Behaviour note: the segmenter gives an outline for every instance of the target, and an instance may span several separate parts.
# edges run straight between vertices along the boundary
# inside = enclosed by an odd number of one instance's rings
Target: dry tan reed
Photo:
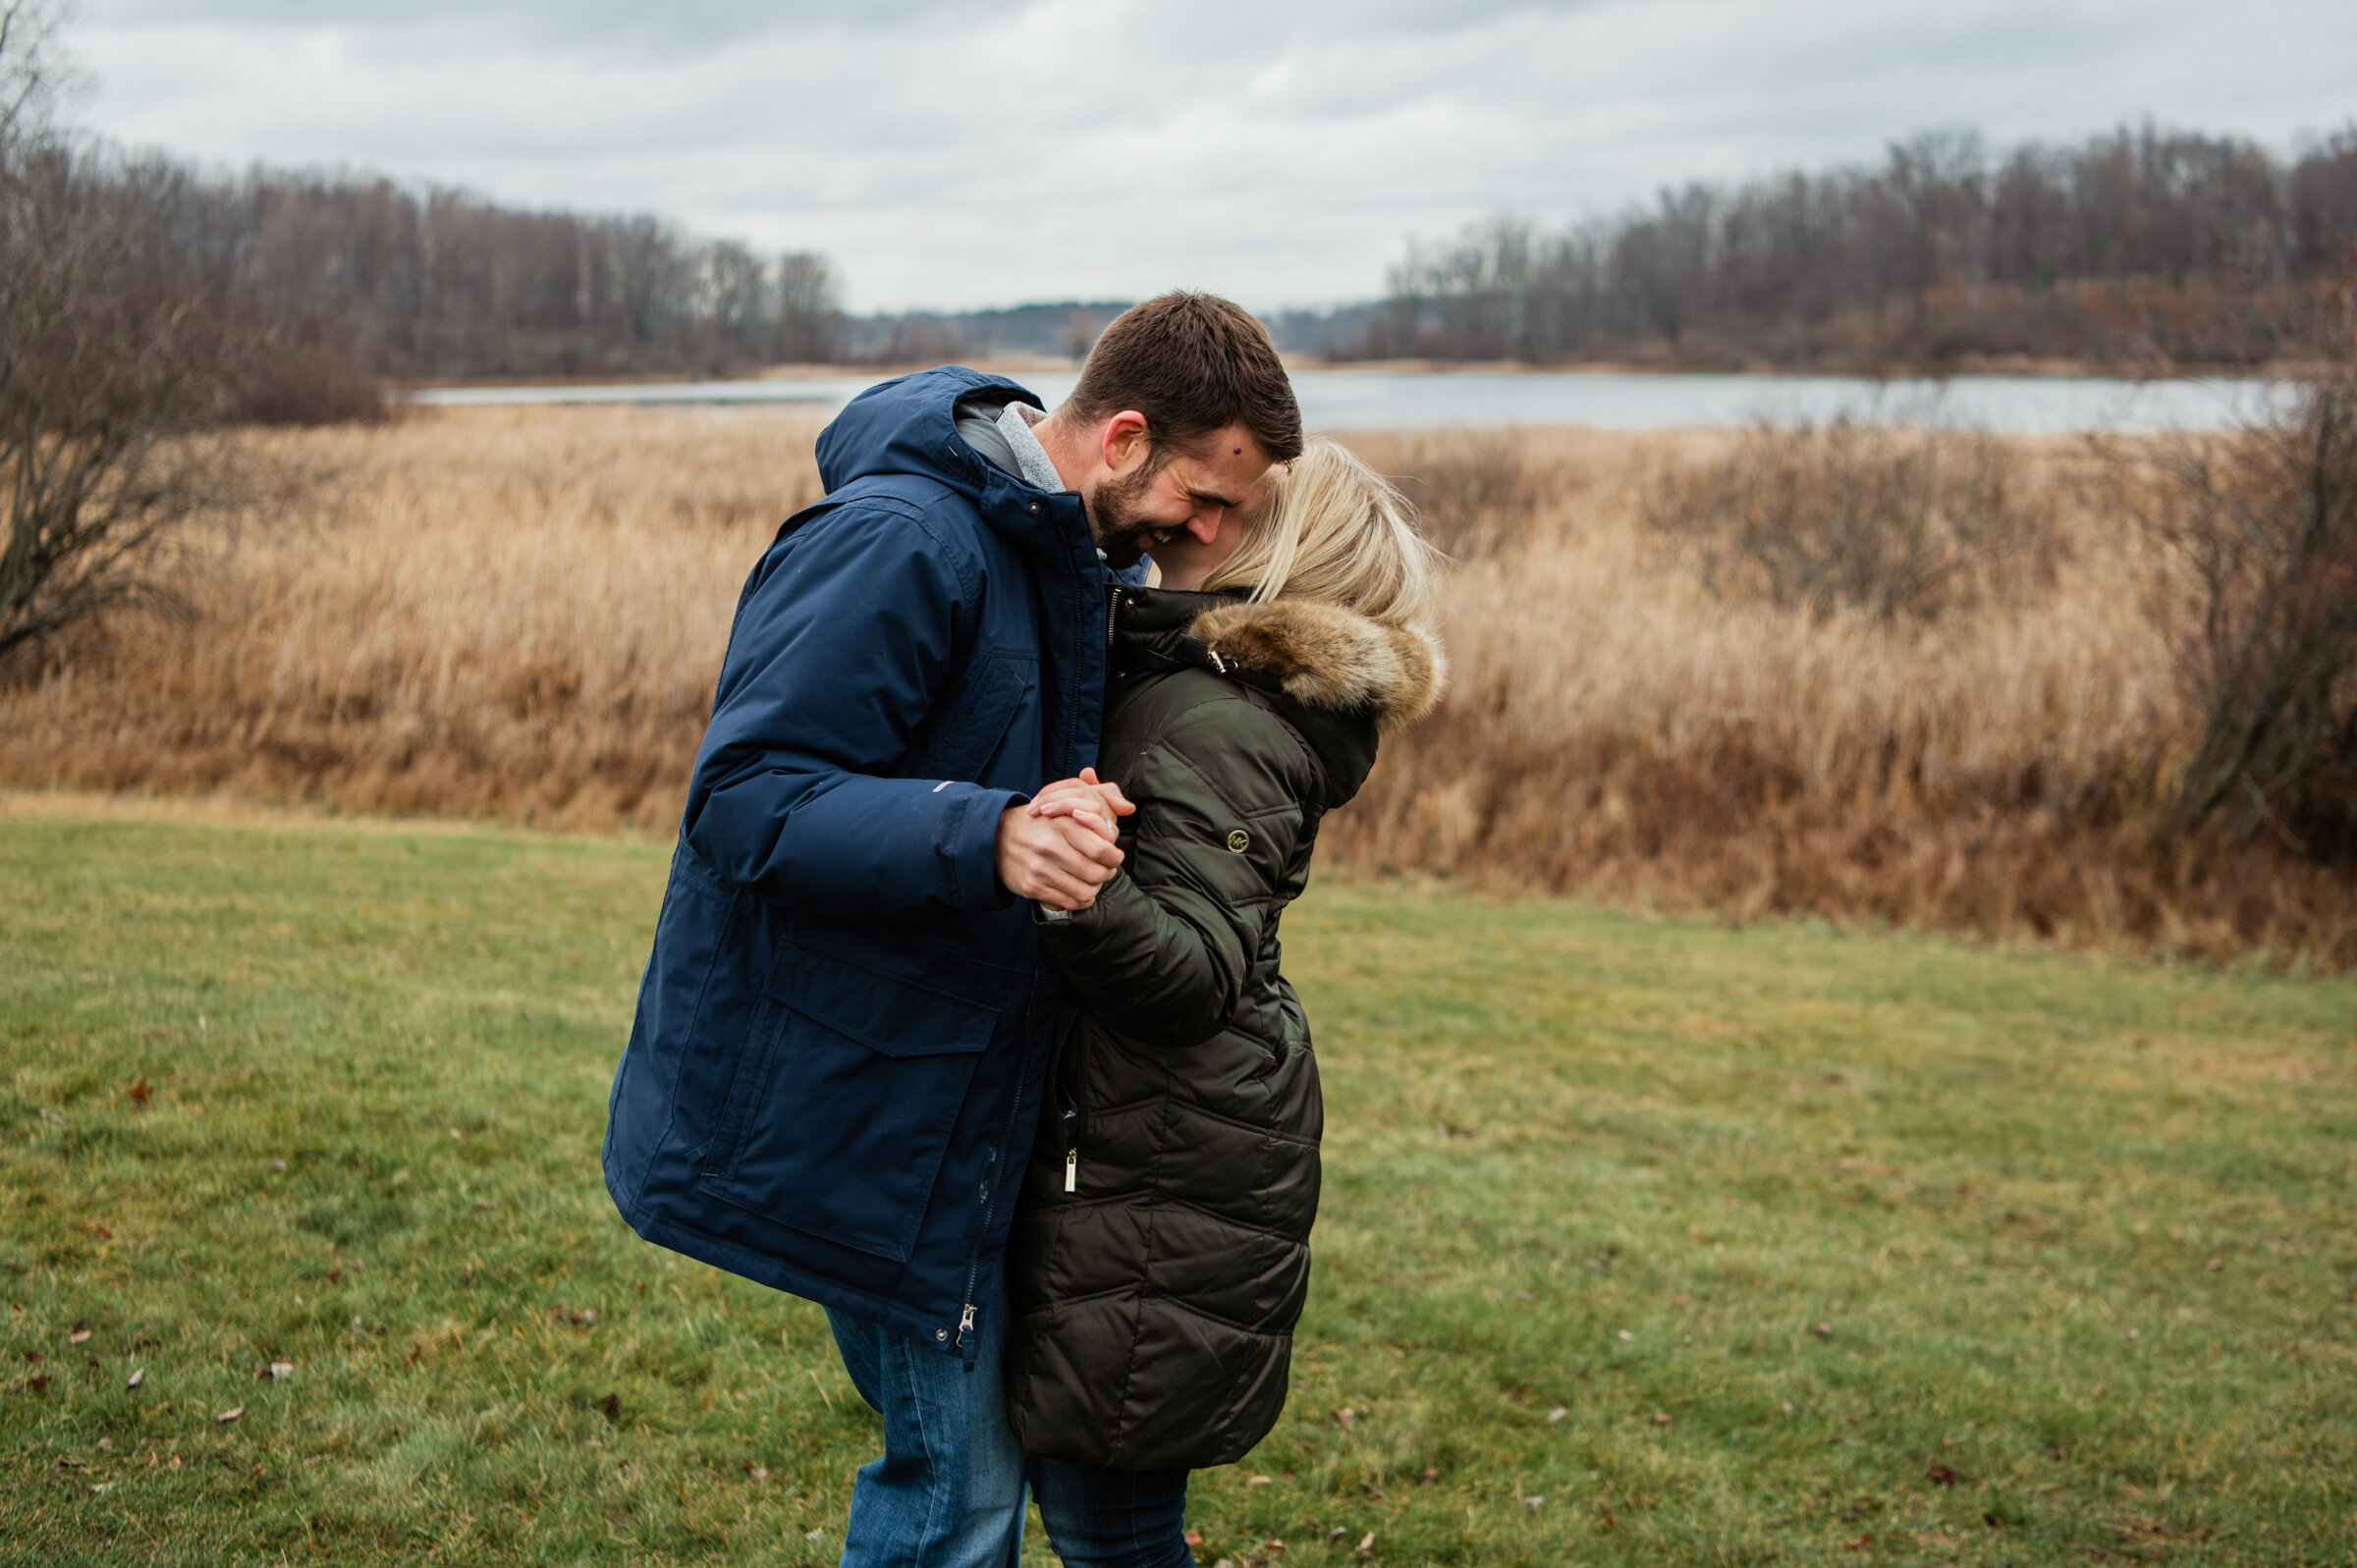
[[[676,813],[740,582],[779,519],[819,493],[810,418],[604,410],[422,413],[381,426],[262,437],[260,457],[304,475],[287,514],[236,541],[195,623],[116,621],[102,641],[82,640],[38,684],[7,694],[0,770],[17,782],[309,798],[351,808],[503,814],[557,826],[656,825]]]
[[[1715,599],[1641,520],[1643,493],[1667,468],[1726,450],[1720,436],[1531,432],[1352,437],[1377,466],[1407,477],[1465,559],[1450,592],[1455,688],[1435,720],[1392,743],[1365,794],[1326,830],[1330,862],[1749,914],[1793,911],[2218,954],[2260,950],[2340,966],[2357,963],[2357,904],[2341,880],[2264,842],[2164,840],[2149,827],[2159,775],[2185,742],[2188,719],[2142,603],[2136,547],[2098,511],[2066,506],[2064,567],[2035,592],[1916,628]],[[38,677],[0,692],[0,778],[17,784],[195,792],[662,831],[677,810],[740,580],[779,519],[818,494],[810,420],[791,416],[610,409],[421,412],[387,426],[267,436],[266,456],[305,475],[289,514],[230,546],[201,621],[182,627],[126,620],[73,644]],[[2076,495],[2077,449],[2054,442],[2021,449],[2038,481]]]

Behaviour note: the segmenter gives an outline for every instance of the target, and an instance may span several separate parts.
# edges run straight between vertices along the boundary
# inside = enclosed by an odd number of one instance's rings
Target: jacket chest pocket
[[[998,1018],[994,1009],[807,949],[789,946],[773,971],[740,1056],[701,1186],[713,1195],[788,1226],[896,1262],[907,1261],[980,1054],[989,1044]]]
[[[979,784],[1037,684],[1036,667],[1028,662],[979,654],[970,661],[963,678],[943,703],[935,728],[922,743],[912,776]]]

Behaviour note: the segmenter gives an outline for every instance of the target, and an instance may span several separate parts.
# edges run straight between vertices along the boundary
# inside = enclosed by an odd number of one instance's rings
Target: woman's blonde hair
[[[1236,552],[1211,572],[1201,586],[1206,591],[1247,588],[1254,603],[1295,596],[1337,603],[1381,623],[1426,630],[1436,617],[1444,557],[1424,538],[1411,503],[1392,484],[1338,442],[1324,437],[1309,439],[1303,453],[1280,476],[1272,503]]]

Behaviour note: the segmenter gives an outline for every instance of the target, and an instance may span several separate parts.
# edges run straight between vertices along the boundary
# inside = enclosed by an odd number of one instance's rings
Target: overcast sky
[[[701,233],[829,253],[855,310],[1139,296],[1178,284],[1217,289],[1259,308],[1371,297],[1409,235],[1441,236],[1485,213],[1511,209],[1551,222],[1613,211],[1672,182],[1877,159],[1887,141],[1923,128],[1973,125],[1998,141],[2073,138],[2148,113],[2170,125],[2255,136],[2284,151],[2357,118],[2357,5],[2345,0],[1954,0],[1935,6],[1877,0],[82,0],[69,43],[93,80],[74,117],[117,138],[224,164],[342,166],[461,185],[511,204],[657,212]]]

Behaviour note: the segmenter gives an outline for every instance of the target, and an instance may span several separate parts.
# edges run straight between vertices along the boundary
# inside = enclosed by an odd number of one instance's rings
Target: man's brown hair
[[[1303,452],[1302,422],[1290,384],[1268,334],[1258,320],[1232,301],[1206,294],[1175,290],[1134,306],[1111,322],[1092,348],[1065,409],[1083,425],[1126,409],[1143,415],[1158,459],[1196,445],[1230,424],[1242,424],[1272,461],[1288,462]]]

